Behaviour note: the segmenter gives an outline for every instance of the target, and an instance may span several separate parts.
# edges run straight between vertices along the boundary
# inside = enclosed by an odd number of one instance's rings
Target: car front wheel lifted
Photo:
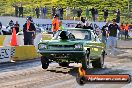
[[[49,65],[49,59],[46,57],[42,56],[41,59],[42,67],[43,69],[47,69]]]
[[[89,60],[90,62],[89,54],[87,52],[84,57],[82,59],[82,67],[85,71],[87,69],[90,63]]]

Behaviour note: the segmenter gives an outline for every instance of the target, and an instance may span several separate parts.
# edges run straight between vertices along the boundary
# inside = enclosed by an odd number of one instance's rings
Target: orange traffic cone
[[[17,46],[17,43],[16,32],[15,28],[13,28],[12,37],[11,36],[10,46]]]

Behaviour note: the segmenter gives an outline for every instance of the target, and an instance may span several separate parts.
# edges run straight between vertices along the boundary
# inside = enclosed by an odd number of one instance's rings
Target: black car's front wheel
[[[47,69],[49,65],[49,59],[46,57],[42,56],[41,59],[42,67],[43,69]]]

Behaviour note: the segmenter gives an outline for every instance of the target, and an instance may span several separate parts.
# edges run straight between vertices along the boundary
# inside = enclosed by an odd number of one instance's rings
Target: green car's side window
[[[91,35],[90,31],[86,30],[70,30],[68,31],[74,35],[76,40],[90,40],[91,39]]]

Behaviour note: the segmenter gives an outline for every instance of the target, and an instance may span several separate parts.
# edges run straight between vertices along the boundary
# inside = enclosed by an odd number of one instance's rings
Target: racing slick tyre
[[[100,58],[94,61],[92,61],[92,64],[93,68],[102,68],[104,64],[105,52],[106,51],[104,51],[101,56],[102,57],[98,57]]]
[[[69,63],[67,62],[61,62],[60,61],[59,66],[66,67],[70,66],[69,65]]]
[[[88,67],[90,62],[89,54],[85,54],[84,58],[82,60],[82,67],[85,71]]]
[[[49,65],[49,59],[46,57],[42,56],[41,59],[42,67],[43,69],[47,69]]]

